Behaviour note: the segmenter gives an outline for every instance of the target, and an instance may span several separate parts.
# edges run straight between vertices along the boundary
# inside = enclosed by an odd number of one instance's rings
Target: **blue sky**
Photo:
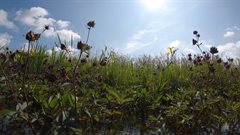
[[[25,33],[31,30],[39,33],[44,25],[50,25],[51,30],[46,32],[39,41],[39,44],[46,45],[49,49],[55,45],[54,43],[58,41],[56,36],[58,32],[63,40],[70,41],[70,36],[73,35],[76,43],[79,40],[86,41],[87,30],[86,23],[90,20],[96,20],[96,26],[91,33],[89,44],[93,47],[93,52],[99,52],[107,46],[121,53],[133,56],[137,56],[145,54],[158,55],[166,53],[166,48],[170,46],[175,46],[179,49],[178,53],[200,53],[196,47],[191,45],[192,31],[197,30],[200,32],[204,50],[208,50],[210,46],[217,46],[222,55],[233,57],[240,57],[240,15],[239,0],[67,0],[44,0],[40,1],[32,0],[0,0],[0,46],[5,45],[12,49],[20,48],[26,41],[24,37]]]

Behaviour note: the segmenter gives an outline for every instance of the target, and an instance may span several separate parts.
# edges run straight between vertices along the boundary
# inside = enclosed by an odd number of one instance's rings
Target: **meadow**
[[[50,27],[45,26],[42,33],[38,33],[28,32],[25,37],[28,44],[27,50],[17,50],[13,52],[5,48],[1,48],[0,61],[0,134],[31,134],[35,135],[56,134],[69,135],[92,134],[162,134],[189,135],[197,134],[201,135],[210,134],[240,134],[240,60],[230,58],[226,59],[221,59],[218,55],[218,48],[212,47],[208,52],[203,52],[199,40],[200,36],[197,31],[192,32],[196,37],[193,41],[193,45],[200,50],[201,54],[190,54],[180,57],[176,57],[177,48],[169,48],[169,52],[166,57],[160,57],[144,56],[136,58],[132,58],[107,49],[103,50],[101,55],[97,56],[89,56],[89,50],[93,47],[88,44],[91,29],[95,26],[94,20],[87,23],[88,29],[88,33],[86,41],[80,41],[75,45],[79,52],[79,57],[69,57],[68,45],[62,42],[60,36],[57,46],[62,50],[60,54],[56,54],[53,49],[51,56],[46,54],[46,48],[36,43],[36,41],[41,40],[41,34]]]

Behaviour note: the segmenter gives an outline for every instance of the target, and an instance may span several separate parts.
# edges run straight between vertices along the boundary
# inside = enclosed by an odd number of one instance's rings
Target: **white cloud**
[[[50,28],[49,30],[44,32],[44,35],[47,37],[52,37],[56,38],[58,33],[62,41],[65,40],[70,41],[72,35],[73,39],[73,40],[78,39],[80,39],[80,35],[78,33],[74,32],[71,30],[67,29],[55,30],[54,28]]]
[[[70,22],[69,21],[65,21],[59,20],[58,19],[57,24],[61,30],[62,29],[67,28],[70,24]]]
[[[178,40],[176,40],[168,44],[168,47],[171,47],[178,48],[181,42]]]
[[[67,53],[64,49],[63,51],[60,47],[53,47],[52,49],[48,49],[46,52],[47,55],[50,56],[51,56],[54,52],[57,59],[58,57],[61,53],[64,53],[67,57],[71,58],[75,57],[79,57],[80,53],[81,52],[77,49],[70,46],[67,46],[67,48],[68,52]],[[84,53],[83,53],[81,57],[82,59],[86,58],[86,55],[88,54]]]
[[[140,30],[133,34],[130,39],[126,42],[122,48],[116,48],[120,51],[126,54],[132,54],[137,52],[138,53],[146,53],[147,51],[151,51],[150,48],[154,48],[154,44],[161,39],[155,34],[159,32],[162,30],[167,28],[175,23],[170,22],[170,23],[157,22],[153,22],[149,24],[145,27],[146,28]],[[145,47],[147,49],[142,49]],[[152,52],[151,53],[152,55]]]
[[[8,46],[10,43],[11,42],[12,36],[7,33],[0,33],[0,48],[4,46]]]
[[[240,41],[239,41],[235,43],[232,42],[228,43],[227,43],[223,45],[218,45],[217,47],[219,51],[219,53],[220,53],[227,57],[239,58],[240,56]]]
[[[225,30],[230,31],[240,31],[240,27],[236,26],[232,26],[234,27],[229,27]]]
[[[237,26],[232,27],[236,30],[240,31],[240,28]]]
[[[28,10],[20,10],[16,12],[16,20],[20,22],[29,26],[34,26],[38,28],[39,27],[43,27],[38,25],[42,23],[43,23],[43,21],[48,21],[45,19],[47,18],[43,18],[49,14],[47,10],[41,7],[33,7]],[[47,19],[49,19],[48,22],[45,22],[46,23],[53,23],[54,19],[50,18]],[[51,24],[47,24],[45,25],[49,25]]]
[[[15,19],[23,24],[28,26],[33,27],[34,32],[42,32],[43,29],[45,25],[49,25],[50,27],[50,29],[49,30],[44,32],[44,36],[49,38],[50,37],[54,38],[57,36],[57,32],[63,40],[70,40],[71,36],[73,36],[73,39],[80,39],[80,35],[77,33],[69,29],[70,22],[69,21],[59,20],[53,19],[55,18],[47,17],[49,16],[49,12],[45,9],[41,7],[33,7],[27,10],[20,10],[16,12],[16,17]]]
[[[17,28],[14,23],[8,20],[8,13],[5,11],[1,9],[0,12],[0,27],[1,25],[9,29],[17,30]]]
[[[235,33],[232,31],[227,31],[224,35],[224,37],[230,37],[234,36]]]

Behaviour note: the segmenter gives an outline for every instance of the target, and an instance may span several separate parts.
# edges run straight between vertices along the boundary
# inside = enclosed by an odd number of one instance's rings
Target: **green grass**
[[[136,59],[125,57],[112,52],[106,65],[100,66],[101,60],[87,59],[87,62],[79,64],[76,73],[76,88],[77,92],[75,96],[73,88],[72,74],[77,60],[73,58],[70,62],[63,52],[60,56],[46,56],[44,48],[39,47],[34,53],[14,52],[16,57],[5,60],[3,54],[7,57],[10,54],[3,53],[1,58],[0,93],[0,111],[1,121],[7,126],[8,132],[23,132],[22,128],[18,129],[12,128],[18,124],[23,125],[27,128],[32,129],[31,133],[52,134],[56,133],[61,134],[83,134],[98,133],[104,129],[107,134],[120,134],[120,131],[124,130],[126,123],[130,123],[142,133],[148,133],[162,129],[161,132],[177,134],[200,134],[204,133],[209,134],[214,133],[221,134],[223,125],[229,123],[229,132],[234,134],[238,132],[240,116],[240,98],[239,94],[240,90],[240,69],[235,65],[231,65],[231,68],[227,69],[221,63],[217,63],[216,60],[202,61],[203,65],[196,66],[185,58],[177,60],[183,64],[173,64],[177,61],[167,62],[160,58],[153,58],[146,56]],[[25,80],[25,91],[22,87],[22,82],[24,74],[25,61],[29,55],[29,62],[26,68],[27,72]],[[209,71],[209,62],[213,63],[215,70],[213,73]],[[77,98],[77,108],[73,105]]]
[[[106,48],[99,57],[91,58],[82,58],[82,53],[87,53],[91,47],[87,43],[78,42],[77,47],[81,56],[69,59],[66,45],[62,43],[58,35],[60,46],[62,50],[59,55],[53,52],[50,56],[46,56],[46,48],[37,44],[33,49],[26,52],[22,51],[11,52],[8,50],[1,50],[0,56],[0,134],[68,134],[124,134],[124,132],[140,134],[174,134],[178,135],[195,134],[222,134],[226,132],[230,134],[239,134],[240,122],[240,76],[239,59],[234,60],[234,64],[229,60],[226,62],[219,61],[212,51],[211,57],[208,57],[209,52],[195,57],[185,56],[181,58],[176,58],[175,53],[177,51],[172,49],[166,58],[146,56],[135,58],[124,56],[112,51],[108,52]],[[32,34],[27,32],[26,38],[32,46],[36,40]],[[88,42],[90,30],[96,24],[92,20],[89,24],[87,40]],[[44,32],[49,27],[45,26]]]

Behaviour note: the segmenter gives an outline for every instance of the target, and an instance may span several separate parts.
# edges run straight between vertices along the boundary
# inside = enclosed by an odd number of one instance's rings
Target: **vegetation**
[[[80,41],[77,45],[79,52],[79,57],[70,58],[68,49],[66,44],[62,43],[59,36],[59,46],[63,51],[58,55],[54,52],[49,56],[46,55],[46,48],[36,45],[36,41],[39,40],[42,33],[49,28],[47,25],[42,32],[38,34],[31,32],[26,33],[26,38],[29,43],[28,50],[12,52],[7,49],[1,49],[0,58],[0,134],[62,134],[66,135],[77,134],[123,134],[135,132],[142,134],[174,134],[178,135],[193,134],[222,134],[225,132],[229,134],[239,134],[240,122],[240,75],[239,60],[229,59],[225,62],[217,56],[218,51],[216,47],[212,47],[209,52],[202,52],[199,41],[200,35],[196,30],[193,34],[198,38],[193,39],[193,45],[197,45],[201,52],[201,55],[194,55],[190,54],[186,57],[178,58],[174,55],[177,49],[169,48],[168,59],[146,56],[136,59],[132,59],[105,49],[99,57],[93,58],[88,58],[88,52],[91,47],[88,44],[90,31],[95,25],[94,21],[87,22],[88,28],[88,34],[86,42]],[[86,57],[82,57],[85,52]]]

